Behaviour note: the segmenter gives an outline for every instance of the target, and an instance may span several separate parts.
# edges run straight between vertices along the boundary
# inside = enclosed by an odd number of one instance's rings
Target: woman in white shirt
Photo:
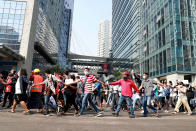
[[[27,107],[25,102],[27,99],[27,95],[26,93],[27,87],[29,83],[28,79],[27,78],[27,73],[25,69],[21,69],[19,72],[17,81],[15,87],[14,103],[12,107],[11,112],[14,113],[15,111],[16,106],[19,102],[20,103],[22,107],[23,107],[25,111],[24,113],[25,115],[29,114],[29,111]]]

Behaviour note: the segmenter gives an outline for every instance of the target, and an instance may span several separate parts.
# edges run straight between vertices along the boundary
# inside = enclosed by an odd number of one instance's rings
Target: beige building
[[[110,49],[111,51],[112,41],[112,21],[110,20],[104,20],[104,21],[100,23],[99,27],[98,40],[98,56],[103,57],[109,57]]]

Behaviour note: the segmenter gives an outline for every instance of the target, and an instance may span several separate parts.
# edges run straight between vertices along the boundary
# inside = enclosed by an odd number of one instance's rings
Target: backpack
[[[187,93],[186,94],[188,98],[193,99],[194,97],[194,92],[192,88],[193,87],[189,87],[187,90]]]
[[[51,79],[56,90],[57,86],[57,82],[53,80],[53,75],[51,75]]]
[[[170,96],[170,88],[168,88],[164,91],[165,95],[166,96]]]
[[[80,88],[81,88],[83,93],[84,93],[85,89],[85,85],[87,81],[89,76],[87,76],[84,82],[81,83]]]

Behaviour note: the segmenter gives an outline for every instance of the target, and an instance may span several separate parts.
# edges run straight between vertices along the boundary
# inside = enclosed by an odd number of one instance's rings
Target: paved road
[[[156,118],[153,114],[146,118],[141,117],[141,113],[136,111],[136,118],[132,119],[128,118],[127,112],[121,112],[120,117],[116,118],[111,116],[111,112],[106,110],[104,113],[104,117],[100,117],[98,118],[94,116],[96,114],[91,113],[84,116],[78,117],[74,117],[72,113],[70,113],[64,116],[57,116],[55,115],[47,116],[34,112],[30,115],[23,115],[21,108],[15,113],[11,113],[4,109],[0,109],[0,131],[73,131],[129,131],[184,131],[196,131],[196,114],[191,116],[187,116],[184,114],[174,115],[162,113],[160,118]]]

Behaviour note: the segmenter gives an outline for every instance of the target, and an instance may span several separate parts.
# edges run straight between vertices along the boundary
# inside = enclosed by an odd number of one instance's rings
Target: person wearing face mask
[[[132,88],[136,91],[139,92],[138,88],[137,87],[133,81],[129,78],[130,76],[129,72],[128,71],[124,71],[126,72],[123,72],[123,79],[119,79],[121,80],[114,82],[108,84],[111,85],[121,85],[121,95],[119,100],[117,110],[112,114],[116,117],[118,117],[123,101],[126,100],[127,104],[128,103],[130,111],[130,116],[128,117],[133,118],[135,118],[133,106],[133,102],[132,97],[133,93]]]
[[[93,102],[92,100],[93,88],[93,82],[98,82],[105,86],[105,83],[102,82],[96,79],[96,77],[92,75],[90,75],[90,70],[89,68],[85,68],[84,71],[84,76],[83,76],[78,80],[75,81],[75,82],[67,84],[64,85],[66,86],[70,86],[76,84],[80,82],[82,82],[81,87],[82,85],[81,89],[83,90],[84,96],[82,102],[82,106],[79,116],[82,115],[83,115],[85,108],[87,104],[87,102],[88,100],[90,104],[94,109],[97,113],[97,117],[99,117],[103,115],[102,113],[96,106]]]
[[[178,91],[178,98],[177,103],[175,107],[174,112],[171,113],[173,114],[177,114],[179,111],[180,106],[183,104],[186,108],[188,111],[188,115],[192,115],[192,112],[188,103],[187,96],[186,97],[187,89],[186,87],[185,87],[183,82],[181,82],[183,81],[179,82],[179,84],[176,88]]]
[[[48,115],[49,113],[48,105],[49,106],[50,106],[49,101],[50,96],[55,95],[56,93],[55,84],[54,84],[55,82],[62,83],[64,83],[54,75],[51,74],[51,70],[49,69],[47,69],[45,73],[46,77],[47,77],[43,82],[34,84],[32,86],[44,85],[44,84],[46,85],[46,89],[44,90],[46,90],[45,101],[45,111],[44,115]],[[56,107],[51,107],[55,110],[56,110]]]
[[[160,117],[159,116],[157,109],[153,106],[151,104],[151,100],[153,96],[154,90],[153,92],[154,87],[154,83],[155,84],[163,86],[162,84],[156,82],[156,81],[149,79],[149,77],[148,73],[144,73],[143,75],[143,79],[145,80],[143,80],[141,85],[139,89],[142,90],[140,89],[144,88],[144,102],[143,100],[144,104],[143,102],[144,115],[142,116],[147,117],[148,112],[147,107],[148,105],[148,108],[152,109],[156,114],[156,117]]]

